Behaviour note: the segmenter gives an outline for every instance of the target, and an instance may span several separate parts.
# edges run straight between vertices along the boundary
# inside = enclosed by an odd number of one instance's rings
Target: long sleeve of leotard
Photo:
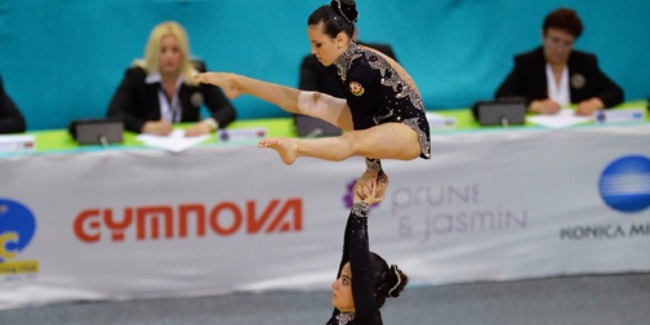
[[[340,275],[343,266],[349,261],[351,265],[353,298],[355,305],[355,316],[353,324],[381,325],[382,321],[379,309],[376,305],[372,288],[372,284],[368,275],[370,259],[369,242],[367,222],[368,219],[369,205],[363,202],[354,204],[350,212],[347,222],[344,236],[343,253],[337,277]]]

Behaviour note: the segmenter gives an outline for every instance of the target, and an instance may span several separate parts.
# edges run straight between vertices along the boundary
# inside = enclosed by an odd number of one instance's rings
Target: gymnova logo
[[[24,205],[16,201],[0,198],[0,276],[14,276],[32,274],[38,272],[39,264],[37,260],[15,260],[29,244],[33,237],[36,229],[36,221],[32,212]]]
[[[638,155],[629,155],[618,159],[609,164],[602,173],[598,184],[599,192],[605,203],[610,207],[615,210],[627,213],[634,213],[642,211],[650,206],[650,160],[646,157]]]

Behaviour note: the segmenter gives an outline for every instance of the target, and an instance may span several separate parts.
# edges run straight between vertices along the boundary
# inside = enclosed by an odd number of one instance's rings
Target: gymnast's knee
[[[321,119],[336,125],[343,109],[345,108],[345,100],[335,98],[331,96],[322,93],[310,91],[300,91],[298,98],[298,110],[303,114]]]

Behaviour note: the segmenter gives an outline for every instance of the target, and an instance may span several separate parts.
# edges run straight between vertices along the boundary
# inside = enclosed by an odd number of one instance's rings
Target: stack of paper
[[[581,116],[575,115],[575,110],[564,108],[557,113],[552,115],[539,115],[528,117],[528,121],[532,123],[551,128],[557,129],[569,127],[578,124],[588,122],[592,120],[592,116]]]
[[[136,139],[148,146],[160,148],[173,152],[181,152],[189,148],[199,144],[209,139],[210,135],[197,136],[193,137],[185,137],[185,130],[175,129],[170,135],[162,136],[144,133],[137,136]]]

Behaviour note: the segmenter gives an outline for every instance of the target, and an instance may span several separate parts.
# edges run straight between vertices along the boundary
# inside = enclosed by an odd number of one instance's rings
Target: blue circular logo
[[[35,232],[36,225],[36,221],[31,211],[24,205],[18,202],[6,199],[0,198],[0,262],[4,262],[12,258],[26,247],[32,239]]]
[[[605,203],[613,209],[623,212],[630,213],[638,212],[643,210],[650,206],[650,160],[646,157],[638,155],[633,155],[620,158],[614,161],[607,166],[600,177],[599,184],[599,192]]]

